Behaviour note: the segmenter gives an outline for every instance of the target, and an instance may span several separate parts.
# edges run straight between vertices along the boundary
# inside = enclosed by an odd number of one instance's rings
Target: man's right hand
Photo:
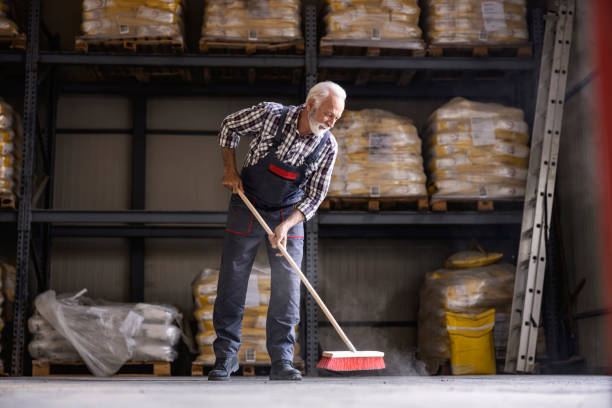
[[[222,184],[227,188],[233,193],[237,193],[239,191],[244,192],[243,188],[242,181],[239,175],[236,171],[228,171],[224,173],[222,180]]]

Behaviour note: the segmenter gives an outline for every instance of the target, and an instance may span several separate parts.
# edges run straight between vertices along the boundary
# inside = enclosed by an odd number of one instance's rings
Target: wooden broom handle
[[[358,352],[355,348],[324,303],[306,277],[284,247],[278,244],[278,248],[297,274],[309,292],[315,300],[330,322],[338,334],[347,346],[352,352]],[[237,190],[239,195],[245,204],[268,234],[273,235],[274,233],[269,227],[265,221],[241,190]]]

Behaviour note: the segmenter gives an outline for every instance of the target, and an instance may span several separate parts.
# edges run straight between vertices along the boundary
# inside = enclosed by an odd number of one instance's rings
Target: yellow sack
[[[446,260],[445,267],[448,269],[462,269],[478,267],[489,265],[495,263],[503,257],[503,253],[490,253],[482,251],[462,251],[454,254]]]
[[[491,374],[496,374],[495,356],[493,332],[495,320],[495,310],[491,309],[478,315],[474,315],[446,312],[447,328],[450,340],[451,362],[451,366],[453,375]]]

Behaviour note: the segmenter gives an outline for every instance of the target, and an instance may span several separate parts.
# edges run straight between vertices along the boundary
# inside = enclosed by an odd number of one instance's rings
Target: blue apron
[[[299,323],[300,279],[285,259],[277,256],[278,250],[271,248],[267,234],[238,196],[233,194],[230,201],[213,321],[217,337],[213,345],[216,358],[225,358],[237,354],[241,344],[241,328],[249,276],[261,241],[265,239],[271,270],[271,293],[266,322],[266,347],[272,362],[293,359],[295,338],[294,327]],[[283,130],[288,109],[284,107],[279,127],[268,153],[254,165],[243,168],[241,175],[246,195],[258,209],[262,217],[273,230],[294,211],[293,205],[300,201],[304,193],[300,187],[306,180],[305,174],[308,167],[315,162],[330,136],[328,131],[315,149],[300,166],[287,165],[278,160],[275,154],[284,139]],[[302,262],[304,227],[302,222],[292,227],[288,234],[287,251],[299,266]]]

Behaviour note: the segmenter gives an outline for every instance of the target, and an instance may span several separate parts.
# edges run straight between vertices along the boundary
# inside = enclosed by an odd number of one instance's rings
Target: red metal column
[[[601,186],[602,212],[601,216],[602,236],[602,260],[603,276],[606,281],[606,298],[610,299],[612,292],[612,23],[612,0],[593,0],[594,36],[596,47],[594,54],[596,59],[595,63],[599,74],[596,79],[595,99],[595,105],[597,109],[597,124],[599,136],[599,165],[601,177]],[[612,315],[608,314],[608,325],[609,367],[612,367]]]

